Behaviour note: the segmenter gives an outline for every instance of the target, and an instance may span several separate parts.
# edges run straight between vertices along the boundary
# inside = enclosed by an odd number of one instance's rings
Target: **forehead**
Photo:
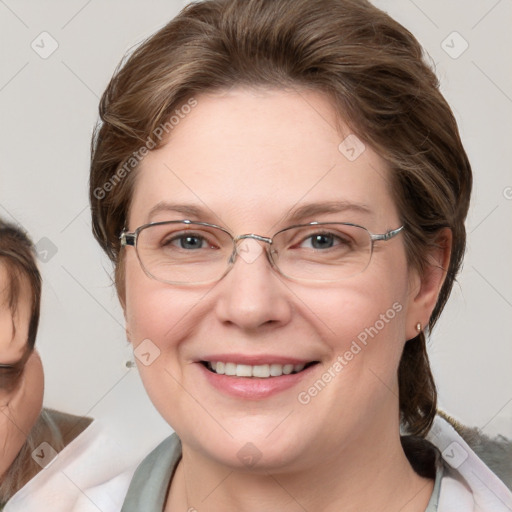
[[[0,363],[5,364],[16,362],[25,354],[27,347],[28,326],[30,315],[30,309],[31,301],[30,288],[26,276],[20,276],[19,281],[18,300],[14,317],[9,305],[10,276],[8,269],[4,263],[0,261]]]
[[[292,210],[311,204],[342,202],[360,205],[369,210],[365,214],[362,207],[354,220],[374,223],[385,215],[392,224],[397,214],[389,191],[389,173],[383,160],[370,148],[365,146],[345,124],[336,119],[333,106],[327,97],[319,92],[236,88],[228,91],[199,95],[195,98],[197,105],[174,125],[168,142],[160,149],[149,153],[142,162],[138,171],[130,215],[130,227],[155,220],[149,216],[155,206],[164,202],[191,204],[208,211],[216,223],[235,217],[253,224],[274,225],[277,219],[285,218]]]

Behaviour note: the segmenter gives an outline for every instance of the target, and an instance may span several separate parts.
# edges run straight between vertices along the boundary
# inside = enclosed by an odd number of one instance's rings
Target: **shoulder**
[[[509,448],[495,449],[501,442],[489,438],[483,443],[485,437],[478,429],[464,427],[442,412],[436,418],[427,438],[440,452],[444,469],[444,473],[441,489],[439,511],[449,510],[452,503],[469,501],[479,510],[507,511],[512,509],[512,493],[505,483],[512,464],[510,457],[505,449],[510,449],[510,441],[506,440]],[[495,468],[501,470],[499,474],[489,466],[489,460],[490,454],[495,461]],[[476,454],[475,447],[480,453]]]
[[[88,427],[93,422],[92,418],[74,415],[51,409],[44,409],[40,417],[42,432],[45,437],[58,438],[63,448],[70,443]]]
[[[91,424],[92,419],[64,413],[49,409],[43,409],[40,414],[35,424],[30,431],[14,462],[11,466],[2,484],[6,488],[1,491],[6,494],[12,500],[14,496],[19,500],[25,486],[40,474],[63,450]]]
[[[133,467],[105,482],[85,490],[83,494],[78,498],[71,512],[98,512],[99,509],[102,512],[119,512],[121,509],[136,467]]]
[[[8,501],[4,512],[22,511],[27,512],[35,511],[70,512],[83,491],[109,481],[122,474],[130,467],[135,465],[141,459],[135,460],[116,440],[116,435],[103,422],[95,421],[80,422],[82,427],[75,427],[80,418],[50,410],[39,433],[35,449],[40,458],[33,457],[33,461],[40,464],[40,471]],[[58,445],[58,438],[58,433],[69,442],[61,449],[53,447]]]
[[[439,416],[452,426],[474,452],[493,472],[497,476],[503,481],[508,488],[512,490],[512,440],[500,435],[495,437],[491,437],[485,434],[477,427],[469,427],[462,424],[452,417],[443,412],[439,412]]]
[[[134,477],[143,478],[156,471],[160,473],[164,471],[169,471],[169,467],[174,468],[181,457],[182,449],[180,440],[176,433],[174,433],[165,439],[153,450],[146,456],[137,469]]]
[[[161,510],[158,502],[164,499],[173,472],[181,456],[181,442],[176,434],[172,434],[162,442],[147,455],[137,467],[133,467],[121,474],[97,486],[87,489],[76,503],[73,512],[97,512],[98,508],[103,512],[119,512],[122,507],[122,511]]]
[[[165,503],[165,499],[169,485],[182,454],[181,441],[175,432],[155,448],[141,463],[135,472],[128,488],[124,502],[123,511],[126,512],[138,511],[144,508],[147,510],[161,510]]]

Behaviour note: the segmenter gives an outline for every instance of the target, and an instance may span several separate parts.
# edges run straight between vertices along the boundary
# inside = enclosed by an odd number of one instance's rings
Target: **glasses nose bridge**
[[[233,238],[235,245],[237,245],[240,240],[250,239],[254,239],[258,241],[267,243],[268,245],[272,244],[272,238],[266,237],[261,236],[256,234],[243,234]]]
[[[252,239],[266,244],[262,249],[266,254],[267,258],[272,266],[274,264],[270,256],[270,247],[273,242],[273,238],[266,237],[252,233],[247,234],[243,234],[232,238],[233,242],[233,252],[230,261],[231,266],[239,256],[247,262],[252,262],[255,258],[248,254],[244,255],[240,254],[243,252],[244,253],[250,252],[250,249],[246,250],[240,249],[240,242],[243,242],[245,240]],[[256,255],[253,250],[253,256],[257,256]]]

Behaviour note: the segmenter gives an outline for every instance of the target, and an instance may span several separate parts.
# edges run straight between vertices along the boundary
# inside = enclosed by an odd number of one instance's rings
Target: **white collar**
[[[512,512],[512,493],[505,485],[484,463],[450,424],[440,416],[436,416],[433,426],[426,438],[441,451],[445,468],[445,473],[441,485],[441,490],[439,499],[438,512]]]

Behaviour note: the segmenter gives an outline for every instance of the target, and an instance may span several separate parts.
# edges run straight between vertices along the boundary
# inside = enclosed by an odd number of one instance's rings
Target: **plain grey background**
[[[0,0],[0,131],[0,216],[23,225],[38,245],[44,282],[42,320],[37,345],[43,358],[46,375],[45,405],[81,415],[91,415],[119,427],[120,433],[145,451],[170,431],[146,397],[136,370],[125,365],[133,356],[125,338],[123,316],[110,281],[111,267],[92,237],[87,193],[90,137],[96,120],[99,98],[120,59],[128,49],[164,25],[187,2],[127,0],[50,0],[42,2],[23,0]],[[512,80],[510,63],[512,4],[511,0],[450,0],[381,0],[373,2],[411,30],[428,51],[442,84],[442,90],[453,109],[474,171],[474,196],[468,220],[468,250],[462,274],[442,318],[428,345],[438,386],[441,407],[464,422],[482,427],[486,433],[512,436],[512,222],[512,202]]]

